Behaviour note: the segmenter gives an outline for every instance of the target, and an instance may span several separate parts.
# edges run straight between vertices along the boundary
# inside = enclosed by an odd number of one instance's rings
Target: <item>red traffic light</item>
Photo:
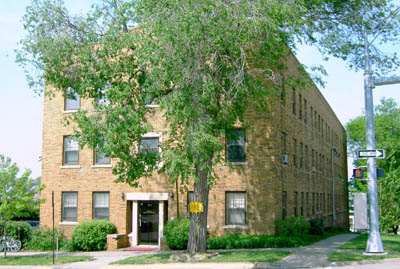
[[[364,174],[363,176],[363,169],[361,168],[356,168],[358,169],[353,169],[353,177],[356,178],[363,178]]]

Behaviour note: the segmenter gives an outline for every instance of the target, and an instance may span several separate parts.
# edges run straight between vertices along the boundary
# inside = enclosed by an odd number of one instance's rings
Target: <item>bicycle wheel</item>
[[[18,252],[21,248],[21,241],[17,240],[13,240],[11,243],[11,251],[14,252]]]

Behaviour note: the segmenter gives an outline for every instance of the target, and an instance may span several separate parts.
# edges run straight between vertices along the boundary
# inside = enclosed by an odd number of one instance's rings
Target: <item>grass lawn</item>
[[[290,254],[290,252],[266,251],[238,251],[236,252],[224,252],[215,257],[210,258],[199,261],[198,262],[255,262],[274,262],[278,261],[282,259]],[[164,263],[168,263],[170,257],[174,254],[156,254],[152,255],[145,255],[133,257],[115,262],[112,264],[145,264]]]
[[[334,262],[353,261],[372,260],[376,260],[394,258],[400,258],[400,254],[381,255],[373,256],[366,256],[361,253],[334,253],[329,256],[329,261]]]
[[[5,260],[2,256],[0,259],[0,265],[51,265],[53,260],[51,255],[36,255],[34,256],[8,256]],[[58,258],[55,258],[55,263],[58,264],[69,263],[83,261],[88,261],[93,259],[92,257],[88,256],[58,256]]]
[[[396,251],[400,252],[400,236],[396,235],[388,235],[382,234],[381,238],[384,248],[385,251]],[[347,249],[364,250],[366,249],[366,245],[368,238],[368,234],[363,234],[358,237],[350,241],[339,248],[340,249]]]

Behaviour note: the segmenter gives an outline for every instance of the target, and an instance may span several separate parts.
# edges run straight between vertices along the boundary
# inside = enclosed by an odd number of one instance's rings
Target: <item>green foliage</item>
[[[3,236],[8,236],[7,232],[9,229],[7,228],[9,220],[16,217],[26,217],[28,212],[35,209],[41,201],[35,196],[39,191],[43,189],[43,186],[37,183],[29,177],[31,173],[31,170],[25,170],[20,177],[19,174],[19,169],[15,163],[12,163],[10,158],[0,154],[0,214],[3,221],[2,230]],[[24,232],[23,236],[28,235],[28,230],[26,226],[22,225],[20,228]],[[16,236],[18,233],[13,224],[11,231]],[[23,239],[26,243],[25,237]],[[6,228],[4,232],[4,227]],[[6,258],[6,251],[5,256]]]
[[[110,234],[116,233],[116,229],[115,225],[111,222],[107,220],[99,220],[95,219],[78,224],[75,228],[72,234],[72,249],[76,250],[91,251],[106,250],[107,246],[107,235]]]
[[[301,237],[305,235],[309,232],[310,228],[310,224],[303,218],[305,217],[299,217],[289,216],[291,217],[287,217],[283,220],[277,219],[275,220],[275,224],[276,234],[279,235],[289,237]]]
[[[188,241],[189,236],[189,232],[190,220],[186,218],[178,218],[176,219],[168,222],[164,229],[164,233],[168,247],[175,250],[179,250],[186,249]]]
[[[319,235],[323,235],[324,233],[324,223],[323,219],[319,218],[314,219],[310,220],[310,228],[309,232],[310,234]]]
[[[49,251],[55,248],[55,240],[53,244],[53,232],[51,228],[45,227],[36,227],[32,229],[31,236],[30,240],[26,242],[26,247],[31,250],[45,251]],[[55,229],[55,235],[54,240],[58,239],[58,246],[60,250],[69,250],[70,244],[69,240],[65,238],[61,230]]]
[[[275,248],[298,247],[305,243],[301,238],[297,237],[277,236],[271,235],[243,235],[236,234],[232,235],[226,235],[219,237],[213,237],[207,239],[207,249],[240,249],[263,248]]]
[[[26,222],[14,221],[8,221],[6,227],[6,235],[11,238],[20,240],[22,244],[22,246],[26,246],[27,242],[31,239],[32,234],[32,230],[31,226],[27,223]],[[0,221],[0,236],[1,238],[4,234],[4,221]]]

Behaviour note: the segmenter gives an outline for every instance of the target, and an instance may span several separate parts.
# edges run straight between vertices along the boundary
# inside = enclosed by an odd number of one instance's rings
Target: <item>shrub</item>
[[[27,248],[34,250],[44,251],[48,251],[53,249],[53,230],[47,227],[34,227],[36,228],[32,228],[32,234],[31,238],[27,243]],[[64,237],[62,232],[56,228],[55,233],[55,241],[57,237],[58,239],[58,248],[62,250],[69,250],[70,242]]]
[[[187,246],[189,235],[190,220],[186,218],[178,218],[174,220],[169,222],[168,222],[164,230],[165,238],[166,238],[166,242],[169,248],[176,250],[180,250],[188,248],[187,247]]]
[[[239,235],[237,234],[233,235],[226,235],[219,237],[207,238],[207,249],[238,249],[261,248],[275,248],[298,247],[303,245],[306,243],[303,240],[297,237],[291,237],[268,235]]]
[[[31,238],[32,230],[31,226],[26,222],[16,221],[7,221],[6,227],[7,231],[6,230],[7,237],[20,240],[22,244],[22,246],[25,246],[30,239]],[[4,231],[4,221],[0,221],[0,235],[2,238]]]
[[[280,219],[275,220],[275,222],[276,234],[279,235],[289,237],[302,237],[308,233],[310,228],[310,224],[302,217],[297,217],[291,216],[293,217],[287,217],[283,220],[278,220]]]
[[[110,234],[116,233],[116,229],[115,225],[111,222],[107,220],[101,220],[95,219],[78,224],[73,231],[72,236],[72,240],[71,244],[73,250],[94,251],[102,250],[106,250],[107,246],[107,235]]]
[[[310,228],[309,232],[310,234],[319,235],[323,235],[324,233],[324,223],[322,219],[318,218],[316,219],[312,219],[310,222]]]

